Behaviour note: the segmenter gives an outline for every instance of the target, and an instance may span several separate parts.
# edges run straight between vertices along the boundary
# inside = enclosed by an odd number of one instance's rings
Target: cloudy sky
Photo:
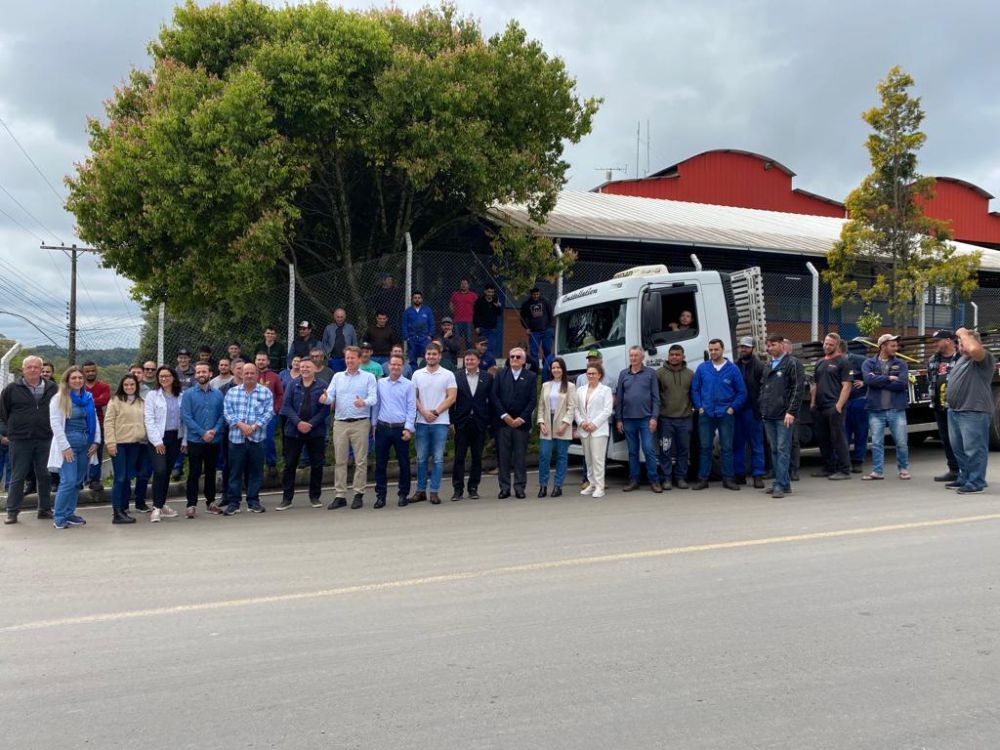
[[[959,177],[1000,195],[1000,46],[996,43],[1000,6],[995,0],[955,0],[946,4],[924,0],[809,2],[778,0],[664,0],[609,3],[604,0],[462,0],[457,7],[479,18],[488,35],[515,18],[577,77],[580,94],[605,97],[591,136],[566,152],[572,167],[570,189],[588,189],[604,180],[603,167],[625,167],[629,176],[636,174],[636,123],[650,121],[650,166],[653,171],[710,148],[736,148],[765,153],[797,171],[796,186],[841,199],[868,170],[860,112],[875,104],[875,84],[896,63],[914,75],[927,116],[921,166],[923,173]],[[87,152],[84,118],[102,113],[102,103],[132,67],[148,67],[146,45],[171,16],[174,3],[164,0],[0,0],[0,127],[0,331],[29,343],[65,342],[65,314],[69,285],[69,260],[62,253],[39,250],[40,243],[74,243],[74,218],[62,210],[63,178]],[[80,260],[80,346],[133,345],[139,326],[139,307],[128,299],[129,283],[87,256]],[[641,146],[639,173],[646,171],[646,145]],[[408,10],[424,4],[400,0],[397,5]],[[35,327],[9,314],[26,315]],[[344,3],[361,9],[373,3]]]

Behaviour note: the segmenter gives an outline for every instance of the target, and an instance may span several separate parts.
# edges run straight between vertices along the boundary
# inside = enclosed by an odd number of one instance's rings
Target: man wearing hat
[[[191,363],[191,354],[189,350],[185,348],[180,348],[176,354],[176,369],[178,378],[182,391],[191,387],[195,382],[194,368]]]
[[[937,426],[939,435],[944,447],[948,471],[943,474],[935,476],[934,480],[940,482],[953,482],[957,480],[959,468],[950,440],[948,428],[948,408],[946,400],[948,377],[953,366],[960,358],[954,333],[947,330],[939,330],[932,336],[936,350],[929,360],[927,372],[931,403]]]
[[[479,371],[488,373],[493,377],[496,372],[497,363],[490,348],[490,339],[486,336],[481,336],[476,339],[475,349],[479,356]]]
[[[750,451],[750,466],[754,488],[763,489],[764,485],[763,478],[765,473],[763,424],[759,404],[759,398],[765,367],[760,358],[754,355],[754,342],[752,337],[745,336],[740,339],[738,346],[739,356],[735,364],[742,374],[747,392],[747,401],[735,412],[733,442],[735,480],[738,485],[746,484],[747,454],[748,446]]]
[[[441,335],[438,339],[442,346],[441,366],[453,372],[458,368],[458,364],[461,353],[463,339],[454,332],[454,323],[451,317],[445,316],[440,320],[441,331]]]
[[[597,349],[592,349],[587,352],[586,359],[587,367],[597,364],[601,364],[603,369],[603,358],[601,352]],[[586,489],[589,487],[587,465],[585,456],[583,456],[581,462],[581,489]],[[614,394],[617,382],[606,370],[600,382],[610,388]],[[585,367],[584,371],[576,378],[576,386],[578,390],[587,388],[588,384]]]
[[[312,326],[309,320],[303,320],[298,323],[296,337],[290,345],[287,358],[288,362],[297,355],[300,359],[309,358],[312,347],[322,347],[321,342],[314,338],[312,334]]]
[[[868,389],[866,408],[868,412],[872,446],[872,471],[862,477],[866,480],[882,480],[884,476],[884,436],[886,428],[890,429],[895,445],[899,479],[909,480],[906,420],[906,410],[908,403],[908,368],[906,362],[897,356],[899,335],[887,334],[880,335],[878,341],[879,353],[865,361],[862,370],[864,382]]]
[[[373,347],[369,341],[363,341],[360,346],[361,352],[359,369],[372,374],[377,379],[384,377],[385,373],[383,367],[372,359]]]
[[[532,358],[539,362],[543,370],[547,370],[547,366],[554,356],[553,346],[554,338],[554,315],[551,303],[542,296],[539,287],[533,287],[529,293],[529,297],[522,305],[520,309],[520,317],[522,324],[529,333],[529,352]],[[540,348],[544,353],[540,354]]]

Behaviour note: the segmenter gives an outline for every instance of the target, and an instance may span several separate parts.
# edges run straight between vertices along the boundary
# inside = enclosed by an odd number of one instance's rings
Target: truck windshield
[[[596,347],[600,348],[625,344],[626,300],[613,300],[606,302],[562,313],[558,317],[558,336],[556,348],[559,353],[583,351]]]

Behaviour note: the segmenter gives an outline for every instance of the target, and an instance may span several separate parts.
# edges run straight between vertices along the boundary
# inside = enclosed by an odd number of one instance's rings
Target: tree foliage
[[[909,95],[914,80],[897,66],[877,85],[881,105],[865,112],[861,117],[873,128],[866,142],[873,170],[848,197],[846,203],[851,219],[843,227],[840,239],[828,255],[828,269],[822,274],[831,287],[833,305],[838,308],[850,299],[859,297],[869,306],[875,301],[885,302],[894,330],[901,330],[909,317],[910,307],[928,287],[946,287],[966,298],[975,288],[980,253],[960,255],[949,241],[951,234],[947,224],[924,215],[922,203],[933,196],[934,179],[918,174],[916,153],[923,145],[927,136],[919,129],[925,116],[919,99]],[[870,278],[871,283],[858,283],[866,277]]]
[[[556,253],[551,239],[522,228],[504,225],[492,234],[491,244],[494,255],[494,271],[504,278],[507,292],[515,298],[524,295],[534,286],[537,279],[542,278],[554,283],[561,273],[566,275],[576,258],[576,252],[570,248],[563,248],[561,256]]]
[[[201,7],[188,0],[150,46],[151,69],[134,71],[106,105],[106,121],[89,120],[90,154],[70,180],[69,208],[77,218],[80,237],[100,249],[104,263],[133,281],[136,298],[152,301],[169,300],[172,314],[195,313],[199,319],[231,320],[253,312],[260,292],[276,284],[287,263],[294,263],[301,290],[317,299],[303,277],[333,268],[342,268],[359,299],[363,294],[353,280],[352,264],[401,249],[405,233],[411,231],[417,250],[439,235],[481,215],[495,202],[526,202],[537,220],[550,211],[567,175],[562,148],[588,134],[599,101],[579,98],[561,59],[550,57],[515,21],[487,40],[476,23],[448,5],[407,14],[394,8],[357,12],[317,3],[273,9],[253,0]]]

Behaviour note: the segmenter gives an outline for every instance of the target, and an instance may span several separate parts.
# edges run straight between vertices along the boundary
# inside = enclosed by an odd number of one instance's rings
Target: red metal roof
[[[952,232],[955,239],[974,244],[1000,245],[1000,214],[989,211],[989,202],[994,196],[982,188],[966,181],[950,177],[936,177],[935,196],[924,203],[924,212],[932,218],[950,222]]]

